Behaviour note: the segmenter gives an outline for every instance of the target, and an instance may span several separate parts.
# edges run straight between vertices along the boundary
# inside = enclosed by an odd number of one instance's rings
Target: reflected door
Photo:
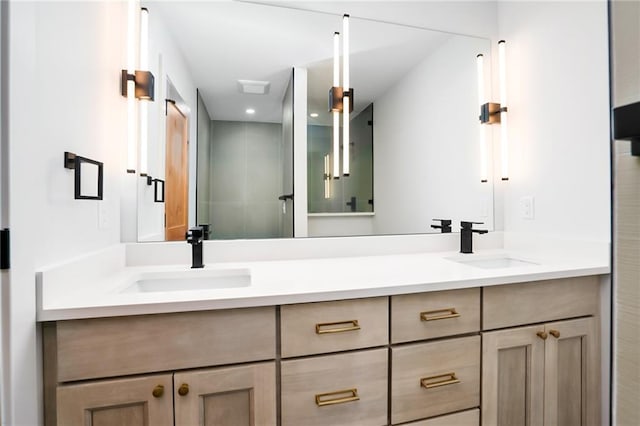
[[[165,195],[165,234],[168,241],[184,240],[188,225],[188,120],[172,102],[167,102],[166,133],[166,172]]]

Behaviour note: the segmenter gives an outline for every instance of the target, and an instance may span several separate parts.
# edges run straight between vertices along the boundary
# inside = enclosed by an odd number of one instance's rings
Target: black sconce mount
[[[640,102],[618,107],[613,109],[613,138],[616,140],[627,140],[631,142],[631,156],[640,156],[640,121],[638,117],[640,113]]]
[[[479,119],[482,124],[500,124],[501,121],[500,116],[500,112],[507,112],[507,107],[503,107],[498,103],[489,102],[481,105]]]
[[[346,96],[350,98],[349,113],[353,112],[354,106],[354,89],[350,88],[348,91],[344,91],[342,87],[331,87],[329,91],[329,98],[328,107],[330,112],[343,112],[343,98]]]
[[[121,92],[122,96],[127,97],[128,93],[127,86],[128,81],[135,81],[135,97],[140,100],[154,101],[154,75],[149,71],[144,71],[136,70],[134,74],[129,74],[128,71],[123,69],[121,72]]]

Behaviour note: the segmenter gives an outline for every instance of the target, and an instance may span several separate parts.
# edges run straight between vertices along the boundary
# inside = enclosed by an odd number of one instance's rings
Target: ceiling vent
[[[238,87],[240,92],[246,94],[265,95],[269,93],[270,86],[270,82],[266,81],[242,80],[238,80]]]

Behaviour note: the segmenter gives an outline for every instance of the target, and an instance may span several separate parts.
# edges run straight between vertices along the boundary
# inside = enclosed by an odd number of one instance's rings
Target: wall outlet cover
[[[522,219],[533,220],[535,216],[534,205],[534,196],[525,196],[520,199],[520,214]]]

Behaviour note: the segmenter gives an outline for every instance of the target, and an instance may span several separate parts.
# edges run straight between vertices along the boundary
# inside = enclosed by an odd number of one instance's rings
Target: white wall
[[[8,332],[7,347],[2,351],[5,379],[3,392],[5,400],[4,423],[16,426],[33,426],[41,422],[41,366],[37,342],[35,283],[35,272],[45,266],[120,242],[119,210],[122,178],[126,167],[126,100],[120,94],[120,70],[126,67],[126,2],[68,2],[26,2],[12,1],[10,5],[9,54],[9,118],[10,210],[12,266],[10,287],[4,306],[3,331]],[[62,167],[64,150],[104,162],[104,201],[73,200],[73,172]],[[98,207],[104,205],[108,221],[104,228],[98,227]]]
[[[505,231],[560,235],[570,237],[608,241],[610,236],[609,102],[607,5],[605,1],[565,2],[500,2],[498,9],[500,37],[507,41],[507,65],[509,106],[510,178],[508,182],[497,182],[498,188],[504,192]],[[535,220],[520,218],[519,199],[528,195],[535,196]]]
[[[293,114],[294,120],[293,126],[294,154],[294,169],[293,167],[295,204],[294,215],[294,233],[295,237],[306,237],[308,234],[307,211],[308,202],[307,195],[307,87],[307,70],[304,68],[294,68],[293,82],[294,110]]]
[[[374,105],[374,188],[375,207],[374,232],[380,234],[434,232],[430,227],[434,218],[453,219],[456,227],[460,220],[486,222],[480,228],[493,230],[493,188],[491,183],[481,183],[477,87],[476,57],[478,53],[489,54],[490,44],[486,39],[454,36],[450,38],[379,98]]]

